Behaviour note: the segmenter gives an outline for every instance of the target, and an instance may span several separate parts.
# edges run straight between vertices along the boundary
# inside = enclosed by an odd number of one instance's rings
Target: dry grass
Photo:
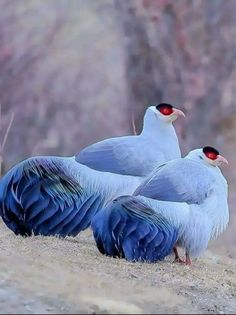
[[[44,313],[123,313],[127,314],[132,313],[210,313],[235,313],[236,309],[236,272],[235,261],[227,258],[219,257],[209,252],[191,267],[173,264],[171,256],[167,261],[156,264],[129,263],[123,260],[114,259],[102,256],[97,250],[90,231],[86,231],[76,238],[69,238],[62,240],[56,238],[44,237],[23,238],[14,236],[4,225],[0,224],[0,277],[1,281],[0,298],[0,313],[8,312],[29,313],[37,312]]]

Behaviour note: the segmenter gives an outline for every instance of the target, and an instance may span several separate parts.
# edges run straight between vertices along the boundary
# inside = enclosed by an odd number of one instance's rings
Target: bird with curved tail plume
[[[186,157],[173,160],[168,162],[154,171],[136,190],[132,196],[122,196],[108,204],[105,208],[95,215],[91,224],[95,240],[100,252],[109,256],[125,258],[130,261],[141,261],[154,262],[164,259],[174,249],[176,256],[174,261],[191,264],[191,257],[199,257],[207,247],[209,240],[217,237],[226,227],[229,220],[227,183],[218,166],[222,163],[228,164],[227,160],[215,149],[211,147],[192,150]],[[177,246],[183,247],[186,252],[186,261],[181,260],[178,253]]]
[[[145,112],[143,129],[140,135],[120,137],[105,140],[87,147],[75,156],[71,157],[33,157],[18,164],[6,173],[0,182],[0,213],[4,222],[14,233],[26,236],[39,235],[75,236],[90,225],[91,219],[95,213],[109,202],[120,195],[131,194],[155,167],[169,160],[180,156],[179,143],[172,123],[179,116],[184,116],[183,112],[168,104],[163,103],[156,106],[149,106]]]

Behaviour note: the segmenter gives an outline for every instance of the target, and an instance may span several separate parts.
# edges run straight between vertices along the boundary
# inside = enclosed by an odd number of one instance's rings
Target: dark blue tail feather
[[[64,172],[63,168],[53,158],[33,158],[22,162],[10,170],[0,181],[0,213],[4,222],[14,233],[26,236],[35,235],[56,235],[61,237],[65,237],[69,235],[75,236],[90,225],[91,218],[98,210],[102,202],[102,198],[96,193],[89,192],[88,189],[84,188],[70,176]]]
[[[101,253],[109,256],[116,257],[125,258],[129,261],[138,261],[155,262],[159,260],[163,260],[167,255],[169,255],[174,246],[178,236],[178,232],[164,217],[148,207],[145,203],[140,201],[137,197],[130,196],[130,197],[125,196],[113,201],[106,207],[97,213],[92,220],[92,224],[91,224],[94,236],[98,248]]]

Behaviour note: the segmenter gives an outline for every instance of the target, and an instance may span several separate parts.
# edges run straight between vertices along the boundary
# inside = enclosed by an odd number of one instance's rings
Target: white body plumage
[[[188,198],[190,202],[178,201],[167,201],[159,200],[156,198],[145,197],[145,187],[143,193],[136,197],[144,202],[158,213],[162,214],[174,226],[178,229],[179,235],[177,245],[185,248],[189,255],[193,257],[199,257],[207,247],[210,240],[215,238],[221,234],[225,229],[229,221],[228,196],[228,187],[227,182],[218,166],[212,165],[206,160],[198,160],[202,155],[202,150],[198,149],[191,152],[186,158],[198,163],[200,163],[199,176],[197,179],[198,183],[194,184],[193,189],[198,189],[197,195],[204,196],[203,200],[197,200],[191,201],[191,181],[188,188],[185,182],[184,186],[179,185],[175,187],[177,194],[173,196],[173,199],[184,198],[182,199]],[[204,177],[204,175],[209,182],[206,189],[202,191],[201,181]],[[189,196],[187,190],[189,189],[190,191]],[[187,191],[180,190],[184,188]],[[168,186],[164,188],[168,190]],[[191,174],[191,169],[189,171]]]
[[[65,169],[67,174],[75,179],[81,186],[85,188],[87,192],[98,192],[102,196],[106,203],[110,201],[119,196],[126,194],[132,194],[135,190],[141,183],[143,181],[143,177],[136,176],[122,175],[106,172],[102,172],[91,169],[88,167],[77,162],[76,161],[74,156],[69,158],[60,158],[60,161],[63,165],[63,169]]]

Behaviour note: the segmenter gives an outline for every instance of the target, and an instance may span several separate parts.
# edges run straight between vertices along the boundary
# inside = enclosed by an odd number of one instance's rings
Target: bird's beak
[[[173,109],[173,114],[175,114],[177,116],[181,116],[185,117],[185,116],[184,112],[178,109],[174,108]]]
[[[218,155],[217,158],[217,162],[221,164],[223,163],[227,165],[229,165],[229,161],[228,163],[227,159],[220,155]]]

